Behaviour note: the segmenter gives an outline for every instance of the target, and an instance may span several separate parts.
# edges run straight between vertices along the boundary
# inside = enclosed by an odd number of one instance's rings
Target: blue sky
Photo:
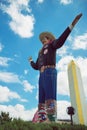
[[[65,30],[67,26],[69,26],[77,14],[82,13],[83,15],[80,20],[72,31],[64,45],[61,49],[57,50],[57,61],[56,66],[58,74],[57,84],[57,91],[58,119],[67,119],[69,118],[66,113],[66,107],[70,105],[70,98],[68,80],[67,69],[68,65],[72,59],[76,62],[80,68],[83,81],[84,90],[87,92],[87,75],[86,71],[87,63],[87,1],[85,0],[30,0],[0,0],[0,112],[3,111],[9,112],[11,117],[21,118],[25,120],[31,120],[34,114],[37,109],[38,101],[38,84],[39,72],[32,69],[28,61],[28,56],[32,56],[33,60],[36,61],[38,54],[38,52],[42,46],[41,42],[40,42],[38,37],[41,32],[46,31],[52,32],[57,39],[61,34]]]

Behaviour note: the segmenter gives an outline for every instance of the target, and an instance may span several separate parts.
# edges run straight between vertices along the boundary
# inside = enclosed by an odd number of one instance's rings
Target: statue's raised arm
[[[82,13],[80,13],[80,14],[76,16],[72,23],[73,28],[77,22],[78,22],[82,15]]]

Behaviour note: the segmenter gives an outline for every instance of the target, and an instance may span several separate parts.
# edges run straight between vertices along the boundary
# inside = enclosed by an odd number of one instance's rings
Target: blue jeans
[[[39,83],[39,103],[45,103],[45,101],[51,99],[56,100],[57,85],[57,72],[55,68],[49,68],[45,69],[45,71],[41,73],[40,72]]]

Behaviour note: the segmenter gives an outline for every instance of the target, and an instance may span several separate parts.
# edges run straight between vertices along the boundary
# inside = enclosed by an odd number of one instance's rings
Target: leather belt
[[[46,70],[44,69],[51,68],[55,68],[55,65],[45,65],[47,66],[42,66],[40,70],[40,72],[44,72]]]

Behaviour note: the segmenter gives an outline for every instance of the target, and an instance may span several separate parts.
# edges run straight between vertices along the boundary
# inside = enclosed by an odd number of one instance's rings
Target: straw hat
[[[42,32],[39,36],[40,41],[42,42],[42,41],[44,37],[47,37],[51,40],[55,40],[55,37],[52,33],[48,32]]]

